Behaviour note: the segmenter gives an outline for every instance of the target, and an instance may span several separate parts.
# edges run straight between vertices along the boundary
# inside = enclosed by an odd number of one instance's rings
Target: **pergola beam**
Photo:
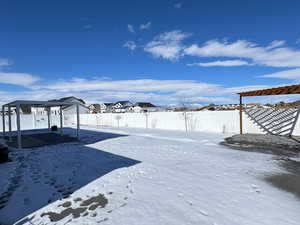
[[[50,117],[51,109],[51,107],[47,107],[47,115],[48,129],[50,132],[51,122],[51,117],[50,119],[51,115]]]
[[[79,104],[77,104],[76,107],[77,121],[77,139],[79,139],[79,135],[80,125],[80,119],[79,108]]]
[[[266,89],[251,91],[238,93],[239,95],[244,97],[245,96],[259,96],[276,95],[294,94],[300,94],[300,84],[296,84],[298,85],[294,85],[279,87]]]
[[[242,119],[243,121],[242,115],[243,109],[243,105],[242,96],[240,96],[240,100],[239,111],[240,125],[240,134],[243,134],[243,122]]]
[[[18,145],[18,149],[21,149],[22,147],[21,131],[20,120],[20,106],[18,103],[16,107],[17,119],[17,135]]]
[[[5,137],[5,106],[2,106],[2,129],[3,137]]]
[[[8,109],[8,113],[9,123],[9,142],[12,142],[12,137],[11,133],[12,131],[11,116],[11,108],[9,105]]]
[[[60,133],[62,136],[63,132],[63,120],[62,113],[63,109],[62,111],[62,106],[60,106],[60,112],[59,110],[60,114]]]

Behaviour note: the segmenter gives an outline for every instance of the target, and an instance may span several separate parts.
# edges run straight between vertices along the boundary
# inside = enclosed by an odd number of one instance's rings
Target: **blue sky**
[[[123,100],[140,101],[150,101],[160,105],[177,104],[185,101],[192,104],[225,103],[236,103],[237,99],[235,93],[239,91],[297,83],[300,78],[300,31],[299,27],[300,15],[300,1],[215,1],[179,0],[149,1],[143,0],[129,1],[10,1],[2,0],[0,10],[0,92],[1,104],[16,99],[33,99],[44,100],[72,95],[83,98],[89,103]]]

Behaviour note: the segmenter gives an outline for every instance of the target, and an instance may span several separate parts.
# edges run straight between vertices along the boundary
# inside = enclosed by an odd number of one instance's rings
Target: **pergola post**
[[[5,106],[2,106],[2,128],[3,126],[2,130],[3,132],[2,133],[4,138],[5,136]]]
[[[16,105],[17,121],[17,135],[18,145],[18,149],[22,149],[22,145],[21,134],[20,119],[20,104],[18,104]]]
[[[48,130],[50,130],[50,125],[51,127],[50,122],[50,112],[51,108],[49,107],[47,107],[47,112],[48,126]]]
[[[79,139],[79,135],[80,125],[80,121],[79,108],[79,104],[76,104],[76,108],[77,120],[77,132],[76,130],[77,139]]]
[[[243,120],[242,116],[243,106],[242,97],[240,94],[239,112],[240,126],[240,133],[242,136],[243,132]]]
[[[12,136],[11,131],[12,133],[11,117],[11,108],[12,107],[8,106],[8,111],[9,125],[9,142],[12,142]]]
[[[62,136],[63,132],[63,124],[62,111],[62,106],[60,106],[60,133]]]

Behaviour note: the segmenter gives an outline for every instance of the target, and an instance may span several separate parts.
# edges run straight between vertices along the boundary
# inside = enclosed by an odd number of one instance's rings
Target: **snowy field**
[[[187,225],[192,224],[215,225],[299,225],[300,217],[300,199],[296,196],[275,187],[265,181],[266,177],[287,172],[278,165],[278,156],[266,154],[233,150],[218,144],[224,138],[221,134],[175,131],[132,128],[109,128],[83,127],[80,143],[70,143],[12,152],[13,162],[0,164],[0,225],[13,224],[70,224],[153,225],[157,224],[168,225]]]

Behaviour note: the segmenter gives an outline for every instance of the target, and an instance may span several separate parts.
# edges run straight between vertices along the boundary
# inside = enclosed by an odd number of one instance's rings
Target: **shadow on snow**
[[[0,224],[12,224],[24,217],[49,204],[59,199],[66,198],[71,194],[82,187],[112,171],[119,168],[132,166],[141,162],[139,161],[93,148],[85,145],[114,138],[124,137],[124,135],[85,130],[81,130],[81,140],[76,142],[64,143],[63,144],[20,150],[13,149],[10,154],[12,162],[0,165],[0,170],[8,170],[8,173],[0,173]],[[71,129],[65,129],[66,133],[75,131]],[[25,217],[24,222],[27,222]],[[3,174],[7,175],[5,178]]]

